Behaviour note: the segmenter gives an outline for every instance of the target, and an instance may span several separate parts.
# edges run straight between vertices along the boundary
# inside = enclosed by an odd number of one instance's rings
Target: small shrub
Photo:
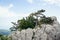
[[[43,18],[40,20],[40,24],[52,24],[54,20],[53,20],[49,17],[45,17],[47,18]]]
[[[9,29],[14,31],[16,29],[22,30],[23,29],[32,28],[32,30],[35,26],[35,21],[34,23],[35,18],[33,16],[29,16],[27,17],[17,21],[17,25],[13,25],[16,27],[12,27]],[[13,24],[15,24],[14,22]]]

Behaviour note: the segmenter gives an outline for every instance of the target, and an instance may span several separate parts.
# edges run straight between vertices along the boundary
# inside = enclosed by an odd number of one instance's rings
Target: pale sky
[[[12,26],[11,22],[15,22],[19,19],[20,19],[29,15],[30,13],[35,12],[41,9],[47,10],[46,11],[44,14],[47,16],[56,16],[59,22],[60,22],[60,0],[0,0],[0,29],[9,29],[11,26],[12,28]]]

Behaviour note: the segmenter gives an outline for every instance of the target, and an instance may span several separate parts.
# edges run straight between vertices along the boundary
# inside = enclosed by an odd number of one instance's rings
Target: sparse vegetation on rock
[[[52,24],[54,20],[51,19],[51,17],[45,17],[47,18],[43,18],[40,20],[40,24]]]
[[[44,10],[40,10],[36,12],[29,15],[28,17],[24,18],[21,19],[16,22],[18,23],[12,22],[13,26],[11,29],[10,27],[11,31],[15,31],[10,35],[10,39],[13,40],[60,40],[60,26],[59,22],[58,22],[56,17],[55,16],[51,17],[47,17],[43,14],[42,13],[46,11]],[[36,27],[37,27],[37,28],[36,29]],[[22,31],[19,31],[20,30]]]
[[[45,10],[42,9],[38,11],[29,15],[28,17],[18,20],[17,23],[12,22],[14,24],[14,26],[10,28],[10,30],[15,31],[15,30],[19,29],[19,30],[22,30],[22,29],[32,28],[32,29],[35,28],[35,26],[39,25],[40,26],[41,24],[52,24],[53,23],[53,20],[52,21],[50,17],[47,17],[44,14],[41,13],[45,12]],[[42,18],[40,20],[38,18]],[[36,16],[34,17],[34,16]],[[35,18],[35,17],[37,17]]]

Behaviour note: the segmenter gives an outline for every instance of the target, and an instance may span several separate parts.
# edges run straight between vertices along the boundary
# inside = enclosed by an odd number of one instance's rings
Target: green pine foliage
[[[32,28],[32,30],[35,26],[34,17],[33,16],[29,16],[29,17],[24,18],[20,20],[18,20],[18,22],[19,26],[17,26],[18,28],[23,29]]]
[[[54,20],[51,19],[51,17],[45,17],[47,18],[42,18],[40,21],[41,24],[52,24]]]
[[[34,13],[32,13],[27,17],[26,18],[23,18],[17,21],[17,23],[12,22],[15,25],[9,29],[15,31],[16,30],[19,29],[19,30],[22,30],[22,29],[32,28],[32,29],[35,28],[36,24],[38,25],[41,26],[41,24],[52,24],[54,20],[51,19],[50,17],[46,17],[44,14],[41,13],[45,12],[45,10],[40,10]],[[38,20],[38,18],[37,17],[39,16],[42,19]],[[34,16],[36,16],[34,17]],[[35,18],[36,17],[36,18]]]

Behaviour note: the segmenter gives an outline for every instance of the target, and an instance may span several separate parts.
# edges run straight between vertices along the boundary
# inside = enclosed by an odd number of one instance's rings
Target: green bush
[[[0,34],[0,40],[8,40],[8,36]]]
[[[32,30],[35,26],[34,18],[31,16],[27,17],[25,20],[24,18],[19,21],[18,20],[19,24],[18,28],[23,29],[32,28]]]
[[[17,24],[13,22],[11,22],[15,25],[9,29],[15,31],[18,29],[21,30],[23,29],[32,28],[32,29],[35,28],[36,25],[39,26],[37,25],[41,26],[41,24],[52,24],[54,20],[50,20],[52,19],[49,17],[47,17],[43,14],[42,13],[46,11],[44,10],[40,10],[36,12],[31,14],[27,17],[17,21]],[[41,18],[40,22],[38,18],[39,17]],[[35,17],[36,17],[36,18],[35,19]]]
[[[18,30],[16,29],[22,30],[23,29],[32,28],[33,29],[34,28],[36,23],[34,22],[35,18],[33,16],[29,16],[27,17],[17,21],[17,25],[14,24],[16,23],[12,23],[16,26],[14,27],[12,27],[9,29],[14,31],[14,29]]]
[[[52,24],[54,20],[53,20],[49,17],[45,17],[47,18],[42,18],[40,21],[41,24]]]

